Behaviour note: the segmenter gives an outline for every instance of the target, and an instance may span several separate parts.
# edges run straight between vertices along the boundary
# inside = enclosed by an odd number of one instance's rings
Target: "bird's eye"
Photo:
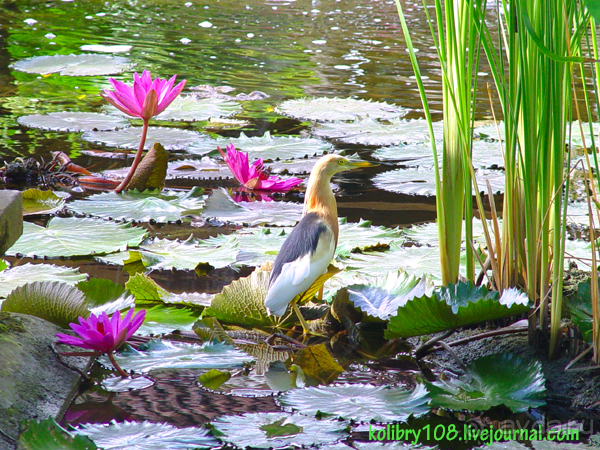
[[[346,161],[345,159],[340,159],[338,162],[339,165],[345,165]]]

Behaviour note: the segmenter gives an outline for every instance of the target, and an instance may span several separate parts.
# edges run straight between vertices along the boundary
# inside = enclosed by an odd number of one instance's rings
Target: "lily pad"
[[[320,97],[318,98],[308,98],[289,100],[285,101],[275,109],[279,113],[300,120],[310,120],[320,122],[342,121],[353,120],[363,117],[369,117],[373,119],[389,119],[398,117],[402,117],[408,113],[408,109],[384,102],[375,102],[371,100],[367,100],[347,98],[332,98]]]
[[[389,161],[402,161],[402,164],[409,167],[433,166],[434,162],[431,145],[427,143],[410,143],[412,144],[401,145],[381,148],[375,151],[372,156],[380,160]],[[504,167],[504,160],[501,147],[495,142],[491,142],[481,140],[473,142],[472,157],[472,163],[475,168],[491,168]],[[441,152],[442,148],[440,144],[437,148],[438,152],[438,161],[442,162]]]
[[[101,384],[103,389],[110,392],[126,392],[132,390],[137,390],[144,389],[153,385],[154,385],[154,381],[146,377],[124,378],[120,376],[115,376],[104,379]]]
[[[212,369],[199,376],[198,380],[206,389],[217,390],[220,386],[231,378],[231,372],[227,371],[221,371],[216,369]]]
[[[159,142],[168,150],[182,150],[193,144],[207,139],[206,136],[194,131],[165,127],[149,127],[144,149],[149,149],[155,142]],[[140,139],[142,132],[142,127],[129,127],[124,129],[113,131],[90,131],[83,134],[82,139],[95,143],[117,148],[136,149],[139,147]]]
[[[406,120],[402,119],[389,119],[386,124],[369,118],[347,122],[318,123],[313,129],[314,136],[332,139],[351,144],[357,144],[373,146],[386,146],[413,143],[422,143],[430,140],[427,122],[423,119]],[[434,130],[437,140],[442,138],[442,122],[435,122]]]
[[[301,369],[306,378],[306,382],[312,382],[312,384],[329,384],[336,380],[344,370],[338,363],[324,344],[318,344],[305,347],[299,350],[293,358],[293,363]]]
[[[202,345],[155,340],[151,340],[147,345],[145,350],[137,350],[130,347],[116,355],[115,358],[120,366],[127,371],[133,370],[137,373],[145,373],[161,369],[202,369],[221,368],[225,369],[242,367],[245,363],[253,359],[245,353],[239,351],[228,345],[207,343]],[[112,366],[107,356],[99,357],[99,362],[106,366]]]
[[[97,219],[72,217],[68,218],[53,217],[48,223],[46,228],[25,221],[23,234],[15,244],[6,253],[10,255],[43,256],[51,257],[62,256],[66,257],[110,253],[126,249],[131,246],[135,247],[142,241],[146,234],[144,229],[125,224],[120,224]]]
[[[114,130],[127,127],[130,125],[129,121],[117,116],[112,115],[84,112],[53,112],[53,113],[22,116],[17,119],[18,123],[25,126],[47,130],[70,132],[78,132],[97,131]]]
[[[249,137],[242,132],[238,138],[226,138],[214,140],[206,140],[195,143],[187,149],[188,153],[203,155],[216,150],[218,146],[224,149],[230,143],[234,145],[237,150],[243,151],[249,153],[250,160],[261,158],[265,160],[281,160],[295,158],[300,158],[314,156],[319,156],[332,150],[332,145],[327,142],[320,139],[312,138],[302,138],[290,136],[271,136],[270,132],[266,132],[263,136]]]
[[[369,316],[385,321],[389,320],[393,316],[397,314],[399,308],[403,307],[410,300],[424,296],[431,296],[433,292],[433,284],[425,277],[419,278],[402,271],[390,271],[385,277],[377,279],[371,284],[367,285],[353,285],[348,287],[349,300],[359,309]]]
[[[432,167],[419,167],[415,168],[399,169],[381,173],[375,176],[372,183],[378,188],[393,192],[411,195],[433,196],[436,194],[435,181],[435,174]],[[479,190],[487,192],[486,180],[489,180],[493,193],[503,192],[504,186],[505,175],[503,171],[488,169],[476,169],[475,172]]]
[[[291,446],[311,446],[335,442],[347,436],[347,423],[330,420],[318,420],[305,416],[281,412],[274,412],[270,413],[249,413],[238,416],[230,416],[220,417],[210,423],[220,434],[222,440],[240,448],[267,449],[287,448]]]
[[[116,450],[126,448],[138,450],[160,450],[207,449],[219,445],[218,441],[212,437],[207,429],[195,427],[178,428],[166,423],[154,423],[146,421],[140,422],[117,422],[113,420],[110,424],[82,424],[72,433],[78,436],[86,436],[104,450]]]
[[[118,194],[114,192],[95,194],[84,200],[77,200],[68,204],[68,209],[81,214],[87,214],[99,217],[132,221],[147,222],[151,220],[162,223],[179,220],[186,214],[199,214],[204,205],[203,189],[197,187],[189,191],[152,191],[148,190],[140,192],[136,190],[128,191]]]
[[[199,312],[184,307],[168,306],[164,304],[160,304],[150,307],[145,307],[146,313],[145,320],[136,333],[142,335],[159,335],[172,332],[176,330],[192,331],[192,326],[198,318]]]
[[[540,362],[529,357],[525,359],[513,354],[505,352],[480,358],[467,365],[467,374],[446,381],[426,382],[427,387],[431,395],[431,406],[455,410],[484,411],[496,406],[503,404],[515,412],[522,412],[545,404],[545,380]]]
[[[87,279],[87,274],[80,273],[77,269],[75,269],[49,264],[34,264],[28,263],[23,265],[14,267],[0,271],[0,297],[5,297],[16,288],[35,281],[56,281],[70,285],[74,285]]]
[[[324,414],[360,422],[368,422],[372,420],[379,422],[405,421],[411,416],[418,417],[429,412],[430,408],[427,404],[429,397],[425,385],[419,383],[413,391],[385,386],[377,386],[366,384],[339,384],[332,386],[323,386],[292,390],[284,394],[280,399],[281,403],[294,409],[303,414],[312,415]]]
[[[68,55],[36,56],[17,61],[9,66],[13,69],[28,73],[44,74],[60,73],[60,75],[77,76],[93,76],[119,74],[136,66],[131,60],[125,57],[96,54],[72,54]]]
[[[70,285],[58,282],[37,282],[26,284],[15,289],[8,295],[1,308],[2,312],[14,312],[32,315],[49,321],[64,328],[69,328],[69,323],[76,322],[79,317],[89,317],[89,312],[83,292]]]
[[[22,192],[23,200],[23,216],[42,214],[53,214],[63,209],[67,195],[57,195],[52,191],[44,191],[37,189],[29,189]]]
[[[53,417],[39,421],[32,419],[23,425],[27,428],[19,435],[18,448],[24,450],[97,450],[97,446],[85,436],[75,436],[57,424]]]
[[[468,325],[524,313],[529,311],[530,305],[527,296],[516,289],[512,288],[503,291],[501,296],[496,291],[489,291],[483,286],[474,286],[471,282],[461,283],[440,288],[433,296],[425,296],[418,298],[414,298],[398,309],[398,313],[391,318],[385,333],[386,339],[424,335]]]
[[[577,287],[577,291],[566,299],[566,302],[570,316],[573,321],[577,326],[584,340],[591,343],[593,339],[593,312],[591,296],[591,280],[589,279],[579,283]]]
[[[226,190],[220,188],[213,191],[206,201],[205,207],[202,212],[202,217],[213,218],[218,218],[218,220],[254,226],[263,224],[267,224],[281,226],[288,226],[295,225],[300,220],[303,206],[296,203],[286,202],[264,201],[236,203],[229,195]]]

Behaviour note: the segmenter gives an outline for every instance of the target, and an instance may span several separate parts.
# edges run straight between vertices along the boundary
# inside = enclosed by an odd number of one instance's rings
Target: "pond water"
[[[233,118],[241,122],[232,126],[211,125],[207,120],[160,122],[160,126],[203,133],[212,138],[262,137],[267,132],[274,136],[307,137],[313,132],[310,121],[292,119],[276,109],[286,100],[308,97],[341,97],[385,102],[409,109],[406,119],[421,118],[421,104],[393,1],[369,0],[268,0],[241,2],[236,0],[188,1],[155,0],[89,1],[20,1],[0,5],[0,159],[7,163],[18,157],[49,161],[56,150],[66,153],[72,161],[97,173],[129,166],[127,151],[82,138],[82,132],[44,130],[19,124],[18,117],[59,112],[107,112],[98,92],[109,87],[108,76],[70,76],[21,72],[12,66],[15,62],[44,55],[94,53],[126,57],[137,66],[114,77],[129,83],[132,71],[150,70],[154,76],[169,77],[173,74],[187,81],[186,91],[211,92],[205,86],[235,88],[226,95],[264,93],[259,100],[236,100],[240,108]],[[97,385],[84,392],[70,408],[65,421],[73,425],[120,420],[162,422],[182,428],[198,426],[224,415],[281,410],[262,374],[255,374],[233,357],[229,370],[245,372],[242,385],[227,384],[223,394],[202,388],[196,380],[209,366],[185,368],[161,367],[143,372],[151,379],[152,387],[111,392]],[[435,198],[376,186],[373,177],[406,166],[403,155],[379,158],[383,165],[334,177],[339,216],[353,223],[367,218],[375,227],[403,227],[435,219]],[[336,382],[415,387],[416,365],[395,355],[410,353],[410,346],[377,348],[383,341],[364,349],[346,336],[330,344],[345,371]],[[176,267],[151,271],[150,277],[169,292],[218,293],[233,280],[248,276],[253,268],[222,265],[201,278],[192,270]],[[422,5],[403,0],[435,119],[441,119],[440,70]],[[200,240],[241,230],[241,224],[206,220],[197,222],[170,220],[168,224],[142,222],[152,237],[186,239],[191,233]],[[53,255],[42,263],[78,269],[82,273],[124,285],[131,277],[122,264],[110,264],[88,256],[58,258]],[[235,180],[184,178],[167,178],[166,187],[188,190],[197,185],[206,189],[205,194],[219,187],[235,187]],[[332,150],[375,161],[380,146],[334,139]],[[412,427],[456,423],[455,419],[435,416],[410,422]],[[477,100],[478,119],[490,119],[488,96],[482,89]],[[39,258],[10,256],[5,259],[15,267],[40,262]],[[171,153],[171,161],[201,158],[181,149]],[[419,258],[436,259],[438,249],[417,243],[424,251]],[[368,426],[354,429],[354,439],[368,441]],[[303,194],[294,192],[275,200],[300,203]],[[440,448],[471,448],[471,444],[446,441]],[[97,367],[92,378],[98,380],[108,376],[108,371]],[[30,221],[43,225],[48,222],[48,215],[32,216]],[[493,81],[481,67],[479,85]],[[189,332],[198,314],[183,319]],[[90,192],[73,191],[73,198],[84,199]],[[196,342],[193,337],[176,335],[170,339]],[[494,414],[507,417],[505,409]],[[437,444],[433,439],[420,442]]]

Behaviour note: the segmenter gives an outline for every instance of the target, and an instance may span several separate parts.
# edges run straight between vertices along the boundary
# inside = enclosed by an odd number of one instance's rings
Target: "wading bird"
[[[291,301],[295,312],[302,325],[305,334],[309,334],[308,327],[296,304],[295,298],[307,291],[320,276],[326,273],[329,264],[333,258],[338,239],[339,230],[336,201],[330,185],[331,177],[338,172],[377,165],[366,161],[353,161],[338,155],[326,155],[317,161],[309,178],[304,203],[303,216],[284,242],[274,262],[271,273],[268,290],[264,303],[268,313],[282,317]]]

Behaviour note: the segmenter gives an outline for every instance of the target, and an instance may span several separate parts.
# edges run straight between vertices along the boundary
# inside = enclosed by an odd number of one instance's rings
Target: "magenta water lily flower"
[[[174,86],[177,75],[173,75],[169,80],[157,78],[153,80],[149,71],[144,70],[141,76],[135,72],[133,87],[112,78],[108,79],[115,91],[104,89],[100,95],[111,104],[126,114],[142,118],[143,122],[142,134],[140,144],[129,172],[126,177],[114,191],[118,193],[123,191],[131,180],[141,160],[145,143],[150,119],[165,110],[179,94],[186,84],[186,79]]]
[[[76,346],[94,351],[85,355],[97,355],[106,353],[117,370],[122,376],[127,377],[127,375],[118,365],[114,359],[113,352],[119,348],[134,334],[144,321],[146,312],[145,310],[141,310],[133,317],[134,310],[130,309],[121,321],[120,311],[115,312],[110,319],[104,311],[100,316],[92,314],[87,318],[79,317],[79,324],[74,323],[70,323],[70,327],[80,336],[77,337],[61,333],[55,334],[59,338],[58,343]]]
[[[233,144],[228,144],[226,150],[226,154],[218,147],[220,153],[230,169],[239,182],[246,188],[254,190],[268,191],[285,192],[296,186],[303,181],[298,178],[281,179],[280,177],[271,175],[264,167],[262,157],[249,166],[248,153],[241,152],[236,150]]]
[[[134,74],[134,85],[130,86],[113,78],[108,78],[115,91],[104,89],[104,94],[100,95],[108,102],[126,114],[144,119],[149,119],[163,112],[181,92],[186,84],[186,80],[182,81],[173,88],[177,75],[173,75],[169,80],[157,78],[153,80],[149,71],[144,70],[141,76],[137,73]]]

